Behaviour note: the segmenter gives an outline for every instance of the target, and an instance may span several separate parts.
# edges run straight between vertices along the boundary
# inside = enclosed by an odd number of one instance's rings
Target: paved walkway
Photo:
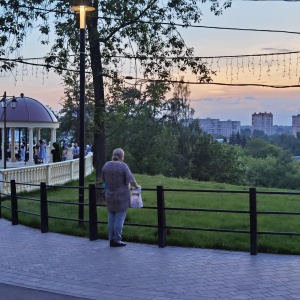
[[[124,300],[147,299],[158,300],[181,299],[185,300],[202,299],[208,300],[213,299],[270,299],[274,300],[285,299],[300,299],[300,256],[261,254],[252,257],[249,253],[173,247],[157,248],[159,246],[130,243],[125,247],[117,248],[109,248],[108,241],[100,240],[91,242],[86,238],[75,237],[52,233],[43,234],[38,230],[25,227],[21,225],[13,226],[7,221],[0,218],[0,283],[12,285],[48,292],[66,295],[66,299],[77,299],[73,297],[102,300],[113,300],[120,299]],[[0,296],[2,294],[0,284]]]
[[[26,161],[28,162],[21,161],[11,162],[9,160],[6,164],[6,168],[8,169],[13,168],[18,168],[32,166],[36,166],[36,164],[32,161],[33,162]],[[3,162],[4,161],[0,160],[0,169],[3,169]]]

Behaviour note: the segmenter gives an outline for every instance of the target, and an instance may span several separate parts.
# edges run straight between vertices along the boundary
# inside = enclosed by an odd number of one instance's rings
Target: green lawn
[[[130,224],[157,225],[157,214],[156,209],[150,209],[156,207],[156,191],[146,191],[147,188],[152,189],[159,185],[172,189],[182,189],[193,190],[197,189],[210,190],[231,190],[248,191],[248,187],[208,182],[200,182],[184,179],[167,178],[163,176],[136,175],[136,180],[143,188],[143,195],[144,209],[128,209],[122,238],[127,241],[157,244],[157,228],[129,226]],[[185,192],[165,191],[165,208],[215,209],[228,210],[249,210],[249,194],[237,193]],[[249,251],[249,234],[241,233],[230,233],[167,228],[167,244],[177,246]],[[240,230],[249,230],[249,214],[214,212],[194,212],[188,211],[166,210],[166,226],[171,227],[207,228]],[[300,236],[279,236],[258,234],[258,251],[262,252],[296,254],[300,254]],[[281,211],[300,212],[300,195],[277,195],[257,194],[257,208],[259,212],[268,211]],[[300,232],[300,216],[282,215],[268,215],[258,214],[258,231]],[[88,226],[78,226],[78,221],[69,221],[54,219],[49,219],[49,231],[81,236],[88,236]],[[67,184],[68,188],[47,188],[48,200],[69,202],[69,203],[78,201],[78,191],[74,188],[78,183],[74,181]],[[78,205],[73,205],[49,203],[49,216],[61,217],[74,219],[78,219]],[[106,224],[107,216],[106,207],[97,207],[98,221],[104,223],[98,225],[99,238],[107,239],[107,229]],[[40,212],[39,202],[25,199],[19,199],[19,210],[36,213]],[[30,226],[40,228],[40,217],[19,212],[19,223]],[[21,195],[30,198],[39,198],[39,191]],[[86,185],[95,182],[95,173],[86,178]],[[2,207],[2,214],[4,218],[10,219],[10,211]],[[2,205],[10,206],[10,200],[3,199]],[[88,206],[85,206],[85,220],[88,220]],[[88,203],[88,189],[85,193],[85,202]],[[276,189],[258,189],[258,191],[273,191]]]

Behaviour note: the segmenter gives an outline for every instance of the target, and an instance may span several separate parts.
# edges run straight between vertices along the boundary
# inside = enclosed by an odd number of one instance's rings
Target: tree
[[[61,102],[63,108],[60,110],[58,119],[60,123],[60,127],[58,128],[57,133],[61,140],[65,140],[69,143],[78,143],[80,139],[79,132],[79,96],[78,75],[73,73],[71,74],[67,74],[63,77],[65,86],[64,95]],[[93,119],[94,113],[93,88],[91,84],[88,75],[87,78],[86,88],[85,105],[85,140],[86,144],[93,145],[93,138],[94,124]]]
[[[259,138],[254,138],[249,140],[248,141],[245,148],[245,150],[247,155],[250,155],[255,158],[265,158],[269,156],[277,157],[282,150],[277,146],[270,143]]]
[[[276,158],[272,156],[266,156],[268,157],[258,159],[251,156],[244,156],[242,159],[246,169],[245,175],[246,175],[247,184],[250,186],[259,187],[277,187],[276,182]]]
[[[190,171],[191,164],[192,154],[195,147],[199,139],[203,134],[201,129],[199,125],[199,121],[198,119],[190,121],[187,126],[185,123],[180,124],[180,126],[172,127],[173,133],[177,138],[178,142],[177,149],[173,158],[174,171],[173,174],[174,177],[186,177],[191,178],[191,169]]]
[[[162,120],[169,123],[174,125],[179,124],[180,121],[184,120],[188,120],[192,118],[194,114],[194,110],[190,106],[190,101],[189,97],[191,92],[190,91],[188,84],[184,84],[184,78],[182,77],[179,83],[174,84],[174,88],[173,97],[164,102],[162,106],[163,111],[162,114]]]
[[[253,130],[251,137],[253,138],[257,138],[268,139],[268,137],[263,130],[259,130],[255,129],[256,130]]]
[[[155,0],[118,1],[114,0],[96,0],[87,2],[97,9],[87,17],[87,66],[91,72],[94,94],[94,142],[95,164],[97,181],[101,180],[101,170],[105,160],[105,140],[106,102],[104,92],[104,85],[103,72],[108,73],[113,78],[112,85],[120,85],[120,79],[116,67],[122,57],[134,56],[134,59],[140,63],[139,68],[142,74],[146,77],[156,78],[160,80],[167,80],[171,78],[171,71],[174,66],[183,72],[188,70],[197,76],[199,82],[211,82],[211,72],[201,60],[193,57],[194,50],[187,47],[175,24],[180,22],[187,27],[192,23],[199,23],[201,19],[200,3],[190,0],[170,0],[162,4]],[[21,0],[1,0],[0,5],[0,54],[18,52],[22,45],[29,31],[33,28],[37,28],[41,35],[40,40],[42,44],[50,44],[49,33],[54,32],[56,36],[46,60],[48,67],[54,65],[58,73],[62,74],[64,69],[78,65],[78,33],[75,29],[76,19],[70,12],[70,7],[76,2],[72,0],[33,0],[29,1]],[[221,13],[222,8],[217,0],[211,0],[211,10],[217,15]],[[0,67],[5,70],[12,67],[12,62],[6,62]],[[224,1],[224,8],[230,7],[232,0]]]
[[[62,150],[60,144],[56,142],[54,142],[53,145],[53,150],[52,148],[51,153],[53,157],[53,161],[54,163],[57,162],[61,162],[62,160]]]
[[[241,140],[240,146],[244,148],[245,147],[247,143],[247,139],[245,135],[243,133]]]
[[[293,155],[298,156],[300,155],[300,140],[292,135],[288,134],[281,134],[279,135],[278,134],[270,136],[270,140],[280,147],[285,150],[289,150],[291,151]]]
[[[153,119],[162,117],[159,115],[162,111],[162,110],[165,100],[165,95],[169,88],[167,84],[160,82],[155,82],[148,85],[147,85],[143,94],[143,98],[140,104],[143,109],[147,109],[148,111],[148,117],[152,118]]]
[[[245,177],[246,175],[247,184],[251,186],[266,187],[280,188],[291,189],[300,189],[300,184],[299,173],[300,169],[299,163],[293,160],[290,151],[281,151],[277,158],[273,156],[268,156],[264,158],[254,158],[250,156],[241,156],[244,165],[246,170]]]
[[[229,144],[231,145],[235,145],[236,143],[236,135],[233,133],[232,133],[229,138]]]
[[[240,134],[238,131],[236,134],[234,133],[231,134],[229,138],[229,144],[232,145],[240,145],[241,147],[245,147],[246,143],[247,143],[247,139],[245,135],[244,134]]]
[[[130,165],[132,170],[135,172],[151,174],[163,174],[167,176],[183,177],[187,177],[190,172],[189,167],[190,155],[195,142],[201,131],[198,123],[192,122],[186,123],[182,116],[191,115],[192,111],[190,108],[188,99],[176,99],[176,103],[181,103],[172,110],[166,109],[166,105],[170,105],[175,97],[170,99],[166,99],[166,93],[168,90],[161,84],[151,84],[142,92],[132,88],[122,90],[122,101],[110,106],[110,117],[107,121],[107,147],[109,156],[113,148],[121,146],[126,150],[126,160]],[[153,99],[161,99],[158,101],[153,101]],[[157,90],[153,87],[157,86]]]
[[[240,131],[243,136],[245,136],[246,139],[249,139],[251,136],[251,129],[249,128],[245,128],[247,129],[241,129]]]
[[[222,143],[213,140],[210,135],[204,134],[198,141],[193,151],[191,160],[192,166],[191,165],[192,178],[197,180],[208,181],[222,182],[229,183],[240,184],[244,183],[244,168],[241,160],[235,147]]]

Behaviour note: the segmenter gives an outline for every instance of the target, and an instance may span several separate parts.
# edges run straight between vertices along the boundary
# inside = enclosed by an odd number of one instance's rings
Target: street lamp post
[[[80,98],[79,109],[80,107],[79,115],[80,123],[79,138],[80,136],[79,145],[80,150],[79,155],[79,220],[84,220],[84,198],[85,164],[84,160],[85,156],[85,150],[84,152],[85,144],[85,84],[85,37],[86,17],[86,13],[96,10],[94,7],[83,4],[81,5],[71,7],[72,10],[80,13]]]
[[[4,147],[3,151],[4,155],[3,154],[4,169],[6,169],[7,155],[7,128],[6,123],[7,119],[6,118],[7,100],[6,98],[8,97],[12,97],[12,99],[10,102],[12,109],[15,109],[17,105],[17,101],[15,97],[16,96],[8,96],[7,97],[6,92],[4,92],[3,97],[1,101],[2,107],[4,110]]]

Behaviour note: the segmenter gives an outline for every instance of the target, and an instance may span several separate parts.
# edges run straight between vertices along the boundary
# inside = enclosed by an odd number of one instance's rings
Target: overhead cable
[[[244,28],[232,27],[209,26],[201,25],[189,25],[177,23],[169,22],[155,22],[140,20],[135,21],[139,23],[158,25],[167,25],[167,26],[171,25],[180,27],[185,28],[195,28],[214,29],[223,30],[244,31],[261,32],[276,33],[295,34],[299,35],[300,33],[300,32],[296,31],[281,30],[265,29]],[[19,5],[18,7],[22,8],[33,9],[48,12],[58,13],[62,15],[65,14],[67,15],[74,14],[73,12],[68,12],[60,10],[48,9],[32,7],[29,7],[25,5]],[[101,16],[97,18],[99,19],[117,21],[123,21],[125,20],[120,18],[106,17]]]

